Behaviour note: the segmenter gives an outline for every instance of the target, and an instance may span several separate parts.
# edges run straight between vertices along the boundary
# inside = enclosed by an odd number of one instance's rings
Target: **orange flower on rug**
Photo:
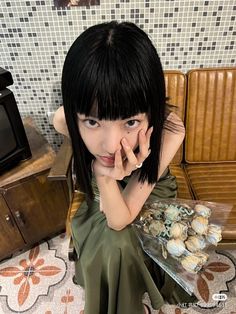
[[[206,303],[209,302],[210,294],[210,292],[207,280],[209,281],[213,281],[215,279],[214,272],[217,273],[227,272],[230,268],[230,265],[220,262],[212,262],[208,264],[201,273],[199,273],[197,281],[197,285],[199,293],[201,297]],[[205,275],[205,279],[204,277]]]
[[[25,258],[19,260],[19,265],[6,267],[0,269],[0,276],[7,277],[9,278],[9,283],[2,287],[1,295],[8,295],[8,304],[10,308],[15,309],[17,304],[20,310],[26,310],[34,304],[39,295],[44,295],[48,293],[49,287],[56,284],[62,280],[66,271],[66,263],[60,258],[54,256],[55,250],[51,250],[53,256],[49,257],[48,253],[46,257],[40,256],[40,246],[38,246],[30,250],[29,255]],[[19,289],[13,288],[13,285],[19,285]],[[11,288],[13,293],[8,293]],[[46,244],[42,244],[41,246],[47,245]]]
[[[68,289],[67,288],[66,295],[62,296],[61,299],[61,303],[65,304],[65,309],[64,314],[68,314],[68,304],[74,301],[74,296],[71,295],[71,291],[72,290]]]

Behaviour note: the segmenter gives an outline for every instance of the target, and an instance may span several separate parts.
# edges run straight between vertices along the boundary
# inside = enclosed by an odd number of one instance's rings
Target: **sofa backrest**
[[[208,69],[200,69],[192,70],[187,73],[188,86],[187,91],[186,122],[185,155],[185,159],[188,163],[226,162],[236,161],[236,68],[210,68]]]
[[[182,72],[175,70],[166,70],[165,72],[164,70],[166,88],[166,92],[167,96],[170,99],[166,102],[172,105],[177,106],[172,108],[173,111],[184,121],[185,112],[186,90],[186,76]],[[180,149],[179,149],[171,163],[172,164],[180,164],[183,158],[183,145],[181,145]]]

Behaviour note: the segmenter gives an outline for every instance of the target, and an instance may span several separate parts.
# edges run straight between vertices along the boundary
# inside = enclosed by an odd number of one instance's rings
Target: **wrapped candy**
[[[208,207],[201,204],[196,204],[198,205],[195,205],[194,209],[196,214],[202,216],[206,218],[209,218],[211,214],[211,209]]]
[[[184,252],[186,248],[184,242],[182,240],[178,239],[172,239],[168,241],[166,245],[167,250],[171,255],[176,256],[181,256]]]
[[[163,222],[156,220],[152,220],[154,221],[151,221],[149,226],[149,230],[153,236],[157,236],[161,234],[161,233],[165,231],[165,226]]]
[[[199,217],[196,217],[192,220],[191,225],[192,229],[198,234],[202,235],[207,233],[208,227],[208,219],[202,216],[197,216]]]
[[[221,230],[220,226],[214,224],[210,224],[208,227],[208,231],[206,237],[207,241],[212,244],[216,246],[218,242],[220,242],[222,238],[221,231]]]
[[[189,251],[194,253],[205,248],[206,246],[206,241],[203,236],[199,236],[197,235],[195,236],[189,236],[185,243],[186,246]]]
[[[170,237],[182,239],[180,240],[186,240],[186,239],[188,235],[187,233],[188,229],[187,224],[183,222],[177,222],[173,224],[172,225],[170,229]]]
[[[178,208],[174,206],[170,205],[165,211],[164,214],[166,219],[171,221],[175,221],[180,220],[180,212]]]
[[[193,285],[193,281],[189,281],[189,276],[198,273],[209,260],[209,255],[207,252],[209,246],[213,245],[217,246],[218,242],[222,240],[222,228],[219,224],[220,219],[219,215],[215,215],[219,219],[217,223],[212,222],[212,214],[215,209],[220,213],[223,213],[233,206],[209,202],[188,200],[172,199],[167,199],[145,204],[139,216],[133,224],[137,233],[138,237],[145,252],[158,264],[179,284],[191,295],[194,289]],[[182,267],[182,272],[179,271],[179,267]]]
[[[201,269],[206,262],[207,262],[208,256],[203,254],[192,254],[187,256],[186,256],[181,260],[181,264],[185,270],[192,273],[196,273],[201,270]]]

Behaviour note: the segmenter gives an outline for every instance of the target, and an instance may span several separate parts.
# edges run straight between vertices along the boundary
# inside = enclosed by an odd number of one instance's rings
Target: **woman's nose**
[[[114,155],[116,151],[122,148],[121,144],[122,134],[116,130],[114,128],[112,131],[112,129],[108,131],[107,131],[103,138],[103,144],[102,142],[104,152],[110,154],[110,155]]]

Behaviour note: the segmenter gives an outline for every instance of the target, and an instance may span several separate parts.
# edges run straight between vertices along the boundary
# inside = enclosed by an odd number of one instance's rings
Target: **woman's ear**
[[[65,117],[64,108],[63,106],[60,106],[56,111],[53,118],[53,125],[57,132],[58,132],[68,137],[69,137],[69,134],[67,126]]]

